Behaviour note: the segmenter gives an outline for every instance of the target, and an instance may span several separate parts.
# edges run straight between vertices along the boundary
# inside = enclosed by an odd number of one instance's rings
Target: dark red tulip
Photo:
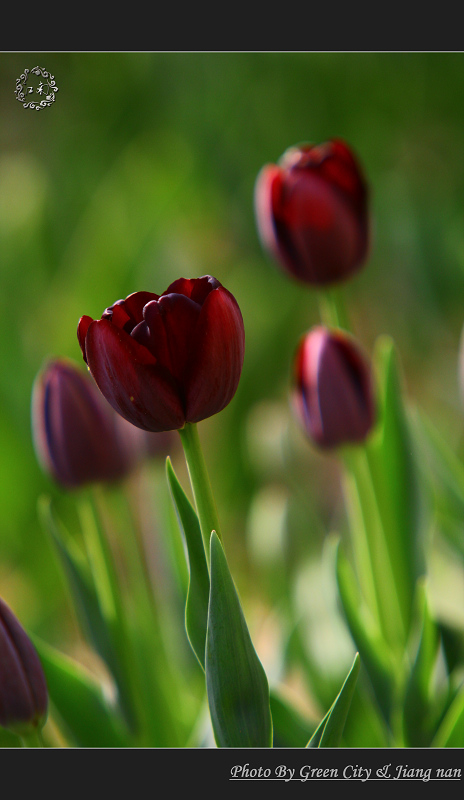
[[[0,597],[0,725],[20,735],[27,735],[43,725],[46,718],[48,705],[48,695],[45,677],[40,660],[28,636],[6,603]]]
[[[197,279],[177,279],[161,296],[148,292],[137,292],[107,308],[99,321],[84,315],[79,321],[78,336],[85,360],[100,390],[116,411],[134,425],[148,431],[164,431],[180,429],[188,422],[198,422],[221,411],[234,396],[239,382],[244,356],[244,327],[241,313],[235,298],[213,277],[205,276]]]
[[[121,478],[131,470],[142,455],[146,443],[134,436],[134,429],[117,415],[102,396],[88,372],[83,372],[68,359],[54,359],[39,373],[34,384],[32,399],[32,423],[34,443],[38,459],[42,466],[59,483],[68,489],[96,482],[110,482]]]
[[[341,331],[331,331],[321,326],[312,329],[301,341],[298,347],[295,360],[295,377],[294,404],[297,415],[309,437],[321,448],[330,448],[349,443],[360,443],[364,441],[374,425],[375,412],[370,370],[368,363],[351,336]]]
[[[367,188],[360,166],[349,148],[343,141],[336,139],[320,145],[303,145],[291,148],[284,153],[278,165],[265,165],[258,176],[255,189],[255,207],[258,230],[263,244],[284,270],[301,281],[316,285],[327,285],[349,279],[365,262],[368,248],[368,227]]]

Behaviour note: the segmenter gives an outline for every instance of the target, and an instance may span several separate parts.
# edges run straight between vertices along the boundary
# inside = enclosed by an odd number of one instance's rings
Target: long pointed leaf
[[[206,655],[206,683],[211,718],[216,742],[219,747],[272,747],[272,723],[268,682],[265,672],[253,646],[237,593],[222,546],[214,530],[211,536],[211,582],[208,621]]]
[[[95,588],[85,556],[80,552],[72,538],[61,523],[56,521],[52,513],[49,500],[42,497],[39,507],[39,512],[44,526],[49,533],[65,573],[75,609],[84,634],[97,653],[103,660],[113,676],[117,684],[120,698],[128,720],[132,720],[132,712],[127,685],[116,649],[115,649],[107,619],[103,615],[100,601]]]
[[[188,638],[192,648],[201,666],[205,669],[205,651],[210,583],[209,574],[200,526],[197,515],[179,482],[172,466],[169,457],[166,463],[167,478],[186,546],[189,572],[189,582],[186,601],[185,614],[185,625]]]
[[[439,646],[439,635],[438,630],[430,614],[424,584],[420,583],[418,587],[421,622],[421,632],[415,660],[411,671],[406,689],[404,704],[403,724],[407,746],[414,747],[429,747],[432,736],[432,727],[434,720],[433,712],[435,711],[432,694],[432,682]]]
[[[353,663],[340,691],[329,711],[320,724],[307,746],[320,748],[327,747],[338,747],[340,742],[353,695],[360,667],[360,658],[358,653],[356,653]]]
[[[381,337],[376,344],[375,360],[378,368],[380,387],[380,411],[381,423],[378,434],[371,439],[366,448],[384,529],[394,587],[402,613],[405,638],[408,634],[411,618],[416,580],[421,568],[417,544],[417,531],[420,507],[418,477],[413,444],[403,400],[403,390],[398,361],[393,341],[388,337]]]
[[[454,748],[464,748],[464,685],[462,685],[459,691],[456,695],[447,712],[433,741],[431,746],[437,748],[447,747]]]

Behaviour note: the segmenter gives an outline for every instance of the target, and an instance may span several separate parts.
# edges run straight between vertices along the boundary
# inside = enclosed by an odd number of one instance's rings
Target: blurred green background
[[[315,294],[285,277],[263,252],[256,234],[252,192],[258,170],[294,143],[343,137],[357,153],[370,184],[373,225],[372,253],[364,270],[346,286],[346,298],[354,330],[369,354],[378,334],[389,333],[398,345],[409,399],[427,411],[458,453],[461,447],[463,415],[458,387],[458,350],[464,311],[464,54],[440,53],[4,53],[0,54],[0,269],[1,273],[0,468],[0,593],[28,628],[65,650],[72,651],[77,633],[61,574],[37,515],[38,496],[51,494],[62,511],[73,502],[41,472],[32,447],[29,401],[34,378],[47,356],[67,356],[82,364],[76,337],[77,322],[82,313],[98,318],[106,306],[136,290],[163,291],[175,278],[213,274],[235,295],[244,315],[247,345],[243,375],[236,397],[223,413],[199,425],[233,571],[250,614],[250,628],[258,633],[283,601],[285,567],[295,578],[295,593],[301,591],[297,569],[321,549],[325,534],[339,523],[341,502],[336,456],[320,457],[294,425],[288,401],[292,356],[299,336],[319,319]],[[59,90],[54,105],[39,111],[24,108],[13,94],[18,76],[38,64],[54,75]],[[264,658],[274,642],[271,634],[256,645]],[[176,450],[172,459],[182,476],[183,455]],[[460,592],[450,613],[459,614]]]

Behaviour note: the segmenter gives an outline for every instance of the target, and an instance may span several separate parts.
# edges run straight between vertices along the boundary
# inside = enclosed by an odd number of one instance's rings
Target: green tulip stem
[[[140,533],[133,515],[133,507],[127,504],[127,499],[123,494],[117,512],[122,515],[122,523],[127,534],[119,545],[117,531],[112,528],[111,513],[107,503],[109,497],[105,487],[96,484],[92,488],[93,499],[94,523],[88,519],[84,528],[90,560],[99,597],[118,657],[123,689],[127,695],[123,697],[128,721],[138,725],[137,734],[142,742],[148,741],[156,746],[164,746],[165,742],[177,742],[176,728],[169,705],[169,696],[165,683],[169,683],[169,668],[161,666],[167,659],[162,638],[159,610],[150,586],[146,568],[141,551]],[[133,582],[131,586],[131,609],[137,609],[136,624],[130,621],[127,600],[112,552],[111,538],[119,548]],[[145,661],[140,654],[138,647],[145,653]],[[171,686],[172,697],[176,693]],[[148,644],[142,643],[145,636]]]
[[[23,747],[28,748],[44,748],[44,743],[41,730],[35,728],[31,733],[21,736]]]
[[[202,450],[196,423],[186,423],[183,429],[179,430],[184,452],[203,539],[208,563],[209,559],[210,538],[213,529],[221,541],[217,510],[212,491],[211,485]]]
[[[333,286],[319,292],[319,301],[321,320],[328,328],[340,328],[349,331],[350,327],[349,321],[342,294],[342,288]]]

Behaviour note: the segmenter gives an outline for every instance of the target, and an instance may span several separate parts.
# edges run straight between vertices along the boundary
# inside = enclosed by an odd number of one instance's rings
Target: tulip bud
[[[104,399],[87,372],[83,372],[70,361],[63,359],[57,359],[51,361],[38,376],[34,384],[32,399],[32,423],[34,443],[38,459],[44,469],[60,484],[67,488],[72,488],[95,482],[110,482],[121,478],[133,468],[139,457],[141,448],[145,446],[145,442],[139,442],[133,434],[133,428],[118,416]]]
[[[321,448],[330,448],[349,443],[362,443],[374,425],[375,413],[370,368],[351,336],[341,331],[331,331],[321,326],[314,328],[302,338],[297,350],[294,367],[296,384],[293,397],[296,414],[309,437]]]
[[[182,429],[187,422],[195,423],[221,411],[231,400],[238,386],[244,357],[244,328],[241,312],[234,297],[211,275],[195,279],[177,279],[161,296],[148,292],[137,292],[107,308],[99,321],[84,315],[79,321],[78,338],[85,360],[101,392],[116,411],[134,425],[145,430],[158,432]]]
[[[359,165],[348,146],[340,140],[332,140],[320,145],[305,145],[291,148],[284,153],[278,165],[265,165],[258,176],[255,189],[255,209],[258,231],[263,245],[286,272],[303,282],[323,286],[343,281],[351,277],[364,263],[368,248],[367,187]]]
[[[45,678],[40,660],[28,636],[6,603],[0,597],[0,725],[5,728],[21,736],[26,736],[44,724],[47,715],[48,695]]]

